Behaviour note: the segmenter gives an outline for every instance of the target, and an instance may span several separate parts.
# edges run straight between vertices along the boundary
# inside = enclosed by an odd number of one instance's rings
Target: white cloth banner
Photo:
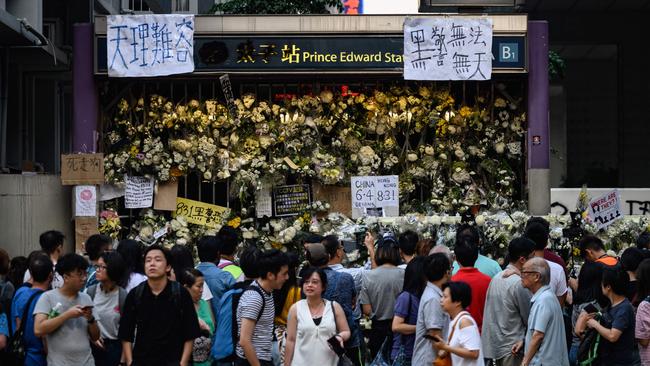
[[[107,16],[107,56],[108,76],[113,77],[136,77],[159,76],[194,72],[193,48],[194,24],[194,15],[182,14],[147,14],[145,15],[113,15]]]
[[[488,18],[467,19],[449,18],[406,18],[404,24],[404,79],[409,80],[487,80],[491,79],[493,25],[492,20]]]

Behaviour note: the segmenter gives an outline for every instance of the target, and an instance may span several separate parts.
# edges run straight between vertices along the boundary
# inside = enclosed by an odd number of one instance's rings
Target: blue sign
[[[493,40],[493,54],[494,58],[492,64],[493,68],[524,68],[526,64],[526,48],[525,37],[522,36],[518,37],[514,36],[502,37],[497,37],[495,36]]]

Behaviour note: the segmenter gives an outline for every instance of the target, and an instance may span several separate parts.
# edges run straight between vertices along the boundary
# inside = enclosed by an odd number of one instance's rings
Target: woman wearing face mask
[[[481,340],[479,330],[475,321],[465,309],[468,307],[471,301],[471,290],[468,284],[461,282],[449,282],[443,285],[443,296],[441,300],[441,306],[450,316],[451,320],[447,342],[439,338],[438,340],[433,342],[435,346],[439,351],[448,353],[451,357],[451,364],[455,366],[483,366],[484,362],[481,347]]]
[[[341,349],[344,349],[344,342],[350,338],[350,333],[346,318],[342,308],[338,303],[322,299],[322,294],[327,287],[327,276],[322,269],[311,267],[303,272],[302,290],[307,298],[299,301],[290,308],[288,317],[285,362],[285,366],[336,366],[340,357],[329,347],[328,340],[332,338],[337,342]]]
[[[212,362],[210,352],[212,344],[211,340],[215,330],[215,320],[210,306],[207,301],[202,299],[204,283],[204,276],[198,269],[186,269],[177,275],[177,280],[187,289],[190,294],[197,312],[198,321],[201,332],[201,336],[195,339],[192,353],[193,365],[198,366],[210,366]]]

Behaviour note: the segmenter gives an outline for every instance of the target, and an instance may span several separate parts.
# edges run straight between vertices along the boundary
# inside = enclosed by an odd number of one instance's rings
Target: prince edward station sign
[[[197,17],[197,27],[194,32],[193,43],[194,74],[275,72],[288,73],[319,71],[320,72],[352,72],[361,71],[402,74],[404,64],[404,36],[402,27],[384,33],[340,32],[319,33],[311,32],[295,32],[300,34],[279,34],[284,32],[258,32],[245,34],[201,32],[201,17]],[[496,23],[492,45],[492,72],[525,72],[527,64],[526,31],[508,32],[499,32]],[[116,48],[110,44],[114,38],[105,27],[102,33],[100,26],[96,26],[95,57],[95,73],[100,74],[108,74],[107,60],[113,59],[109,52],[115,52]]]

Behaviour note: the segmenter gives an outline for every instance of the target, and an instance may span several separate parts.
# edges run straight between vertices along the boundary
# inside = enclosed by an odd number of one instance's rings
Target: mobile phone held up
[[[343,355],[345,353],[345,349],[340,345],[339,340],[335,335],[327,340],[328,343],[332,349],[339,357]]]
[[[599,311],[594,304],[589,304],[585,306],[584,309],[588,314],[597,313]]]

